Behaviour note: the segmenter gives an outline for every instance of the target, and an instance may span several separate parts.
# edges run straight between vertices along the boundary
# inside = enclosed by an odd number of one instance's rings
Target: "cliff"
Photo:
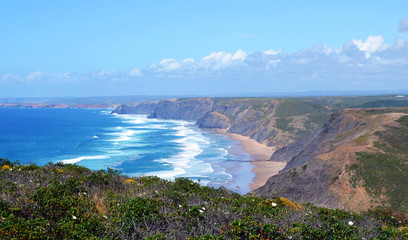
[[[158,102],[142,102],[140,103],[136,103],[131,106],[125,105],[119,105],[113,112],[113,113],[122,114],[142,114],[146,115],[150,114],[157,103]]]
[[[228,133],[235,133],[252,138],[259,142],[267,145],[281,147],[285,146],[299,139],[303,139],[321,127],[327,120],[330,114],[328,109],[320,105],[300,101],[268,98],[193,98],[189,99],[180,99],[164,100],[153,102],[136,103],[132,106],[121,105],[112,112],[122,114],[148,114],[150,118],[187,120],[196,122],[200,128],[215,128],[228,129]]]
[[[356,211],[361,211],[376,207],[386,207],[395,210],[408,210],[408,146],[408,108],[390,108],[386,109],[347,109],[333,114],[327,124],[314,134],[305,139],[293,143],[275,152],[271,159],[275,161],[287,161],[287,166],[277,175],[271,177],[265,185],[254,191],[258,195],[268,197],[276,195],[287,197],[295,201],[304,201],[332,208],[338,208]]]
[[[346,109],[331,113],[332,105],[318,104],[315,99],[309,101],[294,99],[250,98],[195,98],[193,99],[177,99],[135,104],[134,106],[120,106],[114,112],[123,113],[148,114],[151,118],[194,120],[201,128],[217,128],[226,129],[230,133],[235,133],[252,138],[261,143],[277,147],[277,151],[270,157],[272,161],[287,162],[286,167],[278,174],[270,178],[265,185],[253,192],[263,197],[282,196],[298,201],[311,202],[320,206],[358,211],[362,211],[374,207],[385,207],[397,210],[408,211],[408,162],[408,108]]]

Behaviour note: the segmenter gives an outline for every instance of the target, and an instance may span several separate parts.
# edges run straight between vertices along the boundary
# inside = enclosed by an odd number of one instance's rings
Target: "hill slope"
[[[104,171],[94,171],[75,165],[52,164],[42,167],[31,165],[22,166],[0,158],[0,239],[7,239],[353,239],[372,238],[387,239],[392,238],[399,239],[408,238],[407,218],[385,211],[371,211],[360,215],[343,211],[316,207],[310,204],[299,205],[284,198],[265,199],[250,195],[242,196],[222,188],[218,189],[202,186],[187,179],[180,178],[170,182],[154,177],[128,178],[112,170]]]
[[[296,201],[307,201],[323,206],[360,211],[377,206],[389,207],[395,210],[408,211],[408,108],[384,108],[382,109],[349,109],[334,113],[328,123],[319,131],[307,138],[293,143],[275,152],[271,159],[275,161],[287,161],[287,166],[277,175],[270,178],[265,185],[254,192],[262,196],[280,195]]]

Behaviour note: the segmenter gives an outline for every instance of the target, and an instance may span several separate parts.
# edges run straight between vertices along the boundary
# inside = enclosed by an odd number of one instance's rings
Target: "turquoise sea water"
[[[41,165],[51,162],[75,163],[95,170],[111,168],[119,170],[124,174],[132,176],[155,175],[167,179],[172,179],[176,177],[188,177],[194,180],[200,179],[202,184],[213,186],[223,186],[244,193],[249,191],[248,185],[254,176],[251,171],[250,156],[242,151],[238,143],[222,135],[214,134],[198,129],[192,122],[169,120],[150,119],[143,115],[111,115],[109,109],[42,109],[0,108],[0,157],[7,158],[12,161],[18,160],[22,163],[34,163]]]

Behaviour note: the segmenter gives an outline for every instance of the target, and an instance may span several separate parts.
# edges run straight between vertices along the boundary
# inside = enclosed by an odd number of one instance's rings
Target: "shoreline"
[[[250,164],[254,166],[252,170],[255,176],[249,184],[249,189],[254,190],[264,185],[269,178],[270,177],[279,173],[286,165],[286,163],[280,162],[274,162],[269,160],[272,155],[277,149],[260,143],[255,140],[243,135],[232,133],[227,132],[228,129],[211,129],[209,130],[215,133],[224,135],[236,141],[238,141],[243,150],[250,155],[252,160]]]

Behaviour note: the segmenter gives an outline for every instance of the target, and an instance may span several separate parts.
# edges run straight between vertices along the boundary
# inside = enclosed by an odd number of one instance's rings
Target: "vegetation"
[[[292,126],[290,126],[290,124],[292,121],[293,120],[289,118],[285,118],[281,117],[283,118],[277,118],[276,121],[276,127],[280,129],[286,131],[290,131],[291,133],[294,129],[294,127]]]
[[[408,109],[406,108],[399,108],[401,109],[395,108],[378,108],[374,109],[365,109],[358,112],[367,115],[376,115],[390,113],[408,113]]]
[[[323,106],[319,104],[305,102],[293,100],[290,100],[286,99],[281,102],[276,109],[275,117],[289,117],[302,115],[309,114],[324,113],[328,112],[328,109],[327,109]]]
[[[224,188],[216,189],[200,185],[184,178],[178,178],[171,182],[154,177],[128,178],[111,169],[94,171],[76,165],[50,164],[43,167],[32,165],[21,166],[18,162],[13,163],[0,158],[0,239],[360,239],[365,238],[388,239],[392,238],[401,239],[408,238],[408,220],[405,216],[382,210],[370,211],[360,215],[340,210],[322,208],[307,204],[298,204],[284,198],[265,199],[250,195],[241,196]]]
[[[404,116],[396,120],[401,125],[389,127],[387,131],[379,131],[375,133],[381,140],[374,145],[382,151],[375,153],[358,153],[358,163],[348,167],[354,173],[352,179],[353,183],[362,180],[365,188],[368,192],[377,198],[386,197],[391,209],[400,209],[408,212],[408,182],[405,180],[408,179],[408,116]],[[364,141],[363,136],[355,140],[358,142]]]
[[[356,107],[363,108],[371,108],[390,107],[408,107],[408,100],[377,100],[373,101],[370,101],[362,104]]]

